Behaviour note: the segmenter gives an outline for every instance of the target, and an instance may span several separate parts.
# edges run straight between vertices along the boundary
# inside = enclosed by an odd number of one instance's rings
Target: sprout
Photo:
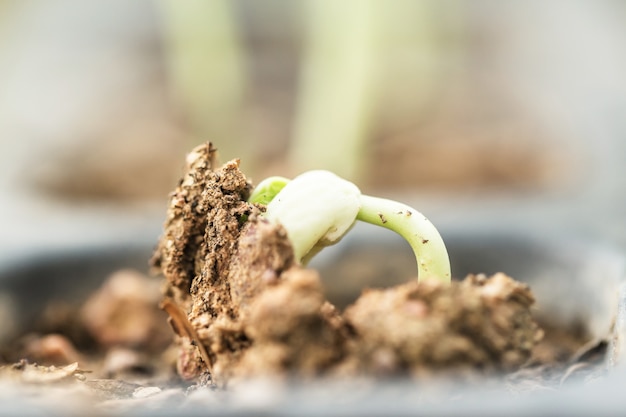
[[[270,220],[282,224],[286,229],[297,259],[305,263],[324,247],[338,242],[341,238],[353,225],[360,208],[360,190],[353,184],[327,171],[309,171],[299,176],[284,185],[279,180],[273,185],[265,185],[264,189],[275,190],[282,186],[282,188],[268,204],[265,216]],[[252,195],[251,201],[257,202],[265,199],[269,192],[263,193],[255,190]]]
[[[286,230],[293,247],[296,258],[305,264],[324,247],[338,242],[353,225],[358,220],[384,227],[396,232],[406,239],[414,251],[417,262],[419,280],[437,280],[443,282],[449,282],[451,278],[449,259],[445,245],[440,235],[432,223],[418,211],[406,205],[391,200],[363,195],[354,184],[341,178],[330,172],[321,170],[305,172],[291,181],[281,177],[271,177],[261,182],[252,193],[249,202],[267,204],[265,216],[271,221],[281,224]]]
[[[358,220],[384,227],[397,233],[407,240],[414,252],[417,262],[419,280],[437,280],[448,283],[451,279],[450,264],[447,251],[441,235],[430,221],[421,213],[407,205],[386,199],[361,195],[361,208],[357,216]]]
[[[249,202],[262,204],[267,206],[274,198],[289,182],[287,178],[276,176],[272,176],[261,181],[253,191],[248,200]]]

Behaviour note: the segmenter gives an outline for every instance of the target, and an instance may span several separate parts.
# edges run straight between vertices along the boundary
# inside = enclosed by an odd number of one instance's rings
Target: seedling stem
[[[414,252],[417,263],[419,281],[432,280],[448,283],[451,279],[450,263],[444,242],[436,228],[423,214],[404,204],[387,199],[363,195],[355,185],[327,171],[309,171],[290,181],[282,177],[271,177],[261,182],[254,190],[248,201],[267,205],[265,216],[270,220],[280,223],[284,226],[293,245],[296,258],[304,264],[324,247],[338,242],[357,220],[384,227],[397,233],[407,240]]]

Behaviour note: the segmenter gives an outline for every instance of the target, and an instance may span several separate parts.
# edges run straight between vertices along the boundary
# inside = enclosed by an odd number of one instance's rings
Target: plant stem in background
[[[358,174],[364,141],[367,137],[372,112],[376,82],[375,66],[380,24],[378,17],[380,9],[388,6],[376,0],[343,1],[321,0],[311,0],[306,3],[305,14],[308,18],[308,30],[306,35],[293,139],[290,145],[289,162],[299,171],[320,167],[335,172],[342,177],[354,180]]]
[[[248,161],[247,147],[240,143],[242,135],[240,127],[242,102],[245,87],[244,64],[244,55],[235,22],[231,2],[224,0],[205,1],[201,0],[162,0],[161,4],[168,70],[175,95],[181,104],[192,130],[194,143],[209,139],[218,145],[221,156],[226,160],[238,157]]]

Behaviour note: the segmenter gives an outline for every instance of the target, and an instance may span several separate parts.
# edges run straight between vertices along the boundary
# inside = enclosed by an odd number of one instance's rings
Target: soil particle
[[[119,346],[133,347],[152,352],[161,350],[171,342],[171,333],[163,326],[166,316],[158,308],[158,302],[161,294],[159,282],[134,270],[121,270],[109,277],[101,287],[89,297],[79,312],[83,326],[100,346],[105,348]]]
[[[251,301],[263,288],[277,283],[283,271],[294,264],[293,251],[284,230],[260,218],[260,208],[246,202],[251,186],[239,169],[237,160],[231,161],[218,168],[215,163],[215,149],[209,144],[197,147],[187,158],[186,172],[177,189],[171,194],[164,235],[159,244],[152,261],[153,265],[161,269],[167,280],[166,293],[187,315],[200,340],[179,335],[182,348],[177,367],[185,378],[194,378],[200,369],[207,369],[207,364],[202,365],[199,353],[194,351],[193,344],[201,344],[207,348],[215,376],[229,371],[250,343],[243,321]]]
[[[37,361],[43,362],[47,364],[60,365],[81,361],[82,359],[72,342],[67,337],[57,334],[49,334],[42,336],[32,335],[25,340],[24,352],[28,358],[32,358]]]
[[[284,274],[282,283],[269,288],[258,296],[252,304],[245,325],[245,330],[254,342],[246,352],[237,370],[238,374],[256,375],[266,373],[272,374],[290,372],[296,373],[302,376],[311,376],[319,374],[338,362],[344,354],[345,336],[338,330],[341,326],[338,322],[339,316],[325,300],[319,277],[315,271],[295,267]]]
[[[216,299],[207,299],[208,307],[217,308],[221,305],[220,298],[225,291],[225,279],[231,254],[234,250],[243,218],[257,210],[245,201],[252,188],[238,168],[238,160],[231,161],[220,168],[216,169],[216,149],[208,144],[197,147],[188,155],[185,174],[176,190],[171,194],[164,234],[152,260],[152,264],[160,269],[168,280],[172,294],[178,302],[187,302],[192,294],[203,292],[202,285],[212,285]]]
[[[252,186],[239,169],[239,161],[233,160],[217,168],[215,150],[210,144],[197,147],[188,157],[186,171],[178,187],[171,195],[164,233],[153,258],[153,265],[161,270],[166,279],[165,295],[184,313],[195,332],[178,332],[178,370],[183,378],[192,379],[210,372],[210,383],[225,384],[240,377],[267,375],[292,375],[309,376],[329,374],[359,375],[364,374],[421,375],[443,369],[482,372],[512,370],[526,362],[542,334],[529,312],[534,300],[529,288],[503,274],[471,276],[450,285],[411,282],[384,290],[366,290],[359,299],[342,314],[326,300],[317,272],[302,268],[294,259],[293,250],[282,227],[268,222],[262,218],[263,207],[245,202]],[[203,361],[200,346],[205,348],[208,358]]]
[[[108,378],[119,378],[140,373],[147,374],[151,374],[154,364],[151,364],[148,356],[137,351],[121,347],[116,347],[108,350],[102,362],[101,369],[101,373]]]
[[[529,308],[534,300],[528,288],[503,274],[497,274],[490,278],[483,275],[472,275],[459,283],[455,282],[450,285],[411,282],[386,290],[368,290],[345,312],[344,317],[356,332],[358,343],[352,344],[351,353],[359,357],[362,369],[374,371],[380,370],[411,371],[418,373],[426,368],[465,366],[494,370],[510,370],[521,365],[530,357],[532,349],[541,336],[541,332],[533,321]]]
[[[70,380],[76,375],[80,375],[82,372],[76,362],[63,367],[49,366],[42,366],[35,364],[28,363],[27,361],[21,361],[11,367],[0,367],[0,372],[12,374],[13,378],[20,380],[20,382],[42,384],[56,382],[64,380]]]
[[[262,289],[277,284],[282,277],[282,273],[293,265],[295,261],[292,247],[287,237],[285,230],[276,226],[261,218],[255,216],[250,218],[248,223],[244,228],[239,239],[237,251],[231,263],[229,273],[230,293],[233,304],[237,306],[241,314],[246,314],[250,304],[257,294],[261,293]]]

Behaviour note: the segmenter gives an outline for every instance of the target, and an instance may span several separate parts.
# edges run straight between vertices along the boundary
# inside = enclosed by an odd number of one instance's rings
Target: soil
[[[177,369],[184,379],[204,378],[219,386],[250,376],[267,375],[296,375],[302,377],[326,375],[356,376],[361,375],[428,375],[444,369],[462,374],[516,370],[527,361],[544,334],[532,318],[531,308],[534,298],[528,287],[503,274],[471,276],[450,285],[411,282],[384,290],[365,290],[359,299],[342,312],[326,300],[320,278],[316,271],[304,268],[296,262],[285,232],[281,226],[268,223],[261,215],[263,207],[245,202],[252,186],[239,169],[239,161],[233,160],[220,167],[216,164],[215,149],[208,143],[196,148],[189,156],[184,177],[171,196],[164,233],[152,262],[165,275],[167,302],[176,313],[171,316],[180,349]]]
[[[472,275],[448,285],[414,280],[385,289],[364,289],[360,297],[343,310],[328,301],[318,272],[298,264],[284,229],[263,219],[264,207],[246,202],[252,186],[240,170],[238,159],[218,166],[215,149],[208,143],[195,149],[188,156],[185,174],[170,199],[163,233],[150,264],[166,279],[160,289],[157,280],[129,270],[115,274],[76,311],[65,305],[51,304],[35,330],[21,337],[1,352],[6,365],[0,367],[0,382],[12,381],[36,391],[52,385],[85,402],[113,409],[168,401],[189,402],[195,391],[227,389],[253,377],[292,378],[408,378],[416,382],[443,376],[459,381],[503,381],[514,392],[556,389],[567,380],[578,378],[591,380],[601,375],[606,342],[589,342],[585,332],[551,328],[548,322],[540,327],[533,314],[534,297],[529,287],[500,272],[492,276]]]

